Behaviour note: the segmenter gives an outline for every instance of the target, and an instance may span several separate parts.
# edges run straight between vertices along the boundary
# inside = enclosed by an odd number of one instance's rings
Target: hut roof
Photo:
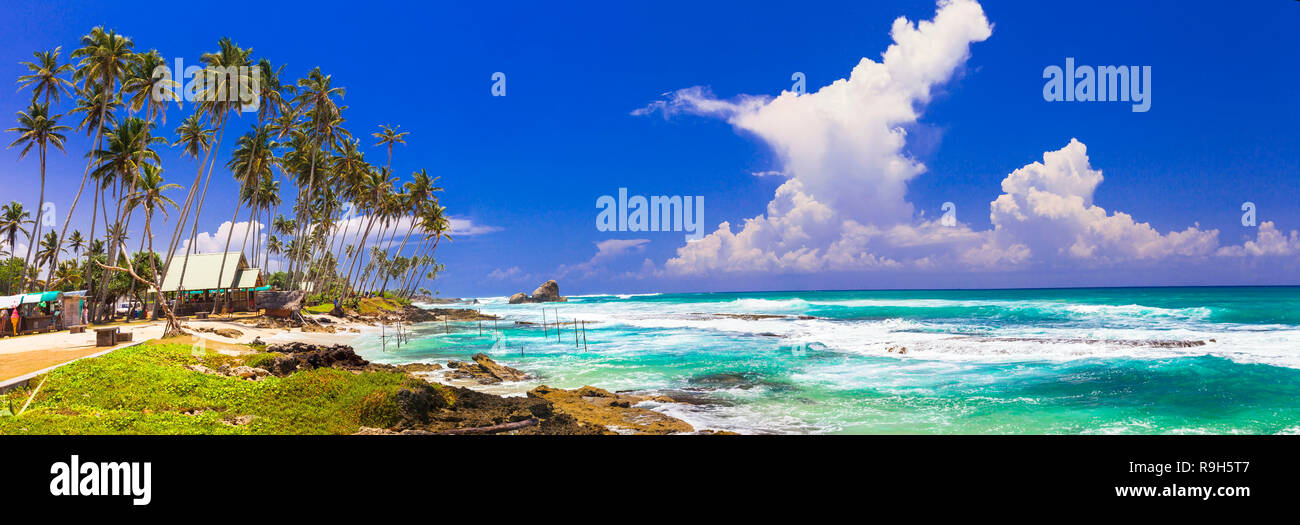
[[[235,282],[234,288],[255,288],[259,286],[260,276],[260,270],[256,268],[246,268],[239,271],[239,274]]]
[[[168,271],[163,280],[161,291],[231,289],[250,288],[255,287],[259,271],[250,267],[241,252],[228,252],[224,253],[190,254],[186,264],[184,253],[173,258]],[[244,285],[244,279],[250,279],[253,284]],[[180,279],[184,267],[184,281]]]
[[[297,310],[301,308],[306,294],[301,290],[293,291],[262,291],[256,292],[255,300],[259,307],[269,309]]]

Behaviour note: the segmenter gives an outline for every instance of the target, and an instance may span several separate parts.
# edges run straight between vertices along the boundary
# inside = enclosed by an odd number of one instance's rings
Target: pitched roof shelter
[[[263,280],[259,269],[251,267],[241,252],[228,252],[224,253],[191,254],[186,264],[184,253],[173,258],[161,288],[163,292],[205,290],[232,290],[251,289],[261,286]],[[181,278],[182,268],[185,268],[183,282]]]

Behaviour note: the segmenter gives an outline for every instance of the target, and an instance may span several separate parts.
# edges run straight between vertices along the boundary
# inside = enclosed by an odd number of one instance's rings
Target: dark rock
[[[520,381],[526,379],[527,375],[520,371],[497,363],[484,354],[479,353],[472,356],[473,363],[454,361],[448,361],[448,367],[454,369],[453,378],[477,380],[481,384],[492,384],[507,381]]]
[[[296,342],[273,346],[269,350],[288,354],[277,357],[270,367],[270,373],[279,376],[285,376],[297,371],[302,371],[328,367],[352,370],[361,370],[366,368],[370,363],[356,354],[352,347],[345,345],[322,346]]]
[[[535,289],[530,297],[531,302],[555,302],[561,300],[558,288],[558,283],[554,280],[548,280]]]
[[[565,302],[567,299],[559,295],[558,284],[555,280],[548,280],[535,289],[530,297],[521,292],[513,295],[508,299],[510,304],[550,302]]]

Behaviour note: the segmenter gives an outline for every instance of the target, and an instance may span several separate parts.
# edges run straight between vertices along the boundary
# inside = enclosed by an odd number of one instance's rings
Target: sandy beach
[[[132,334],[132,341],[112,346],[95,346],[95,335],[93,328],[84,333],[75,334],[64,331],[5,338],[0,340],[0,385],[18,377],[60,365],[88,356],[100,354],[161,337],[163,332],[164,321],[141,321],[129,323],[106,325]],[[335,326],[335,332],[307,331],[297,327],[273,328],[256,327],[238,321],[254,319],[250,316],[233,316],[229,318],[189,319],[182,321],[182,326],[199,340],[211,343],[213,347],[236,344],[248,344],[258,340],[269,344],[292,342],[320,344],[345,344],[373,330],[369,325],[321,316],[330,319],[330,326]]]

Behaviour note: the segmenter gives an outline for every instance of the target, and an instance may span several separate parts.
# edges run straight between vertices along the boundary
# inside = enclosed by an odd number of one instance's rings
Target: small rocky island
[[[558,284],[555,280],[548,280],[535,289],[531,296],[525,294],[521,292],[513,295],[508,299],[510,304],[534,303],[549,302],[565,302],[567,299],[559,295]]]

